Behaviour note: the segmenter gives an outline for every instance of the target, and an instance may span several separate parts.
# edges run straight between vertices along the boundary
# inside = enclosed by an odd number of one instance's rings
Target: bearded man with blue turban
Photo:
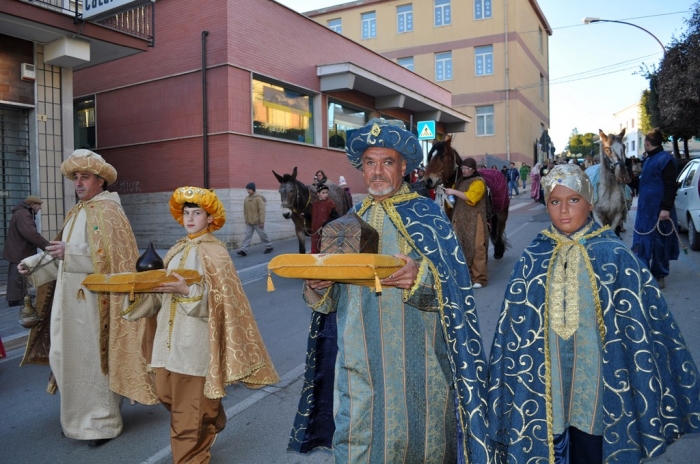
[[[381,282],[383,291],[376,293],[373,288],[322,281],[306,281],[304,298],[315,312],[337,315],[337,356],[329,360],[334,372],[333,403],[314,396],[314,383],[319,377],[328,383],[328,376],[318,370],[318,353],[309,353],[307,379],[290,443],[290,449],[308,453],[315,446],[332,447],[336,463],[487,463],[489,459],[486,449],[484,416],[486,371],[472,288],[463,253],[449,220],[434,202],[411,191],[403,181],[404,175],[417,167],[423,159],[423,153],[416,136],[394,122],[374,118],[366,126],[349,134],[346,152],[353,166],[362,171],[369,195],[352,210],[377,230],[380,236],[379,253],[398,256],[405,262],[405,266]],[[319,410],[333,407],[334,414],[330,427],[335,427],[331,443],[318,437],[328,426]]]

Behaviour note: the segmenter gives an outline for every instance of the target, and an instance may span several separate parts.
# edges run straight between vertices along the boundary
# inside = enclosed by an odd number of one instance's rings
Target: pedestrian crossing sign
[[[436,138],[435,121],[418,121],[417,125],[418,140],[432,140]]]

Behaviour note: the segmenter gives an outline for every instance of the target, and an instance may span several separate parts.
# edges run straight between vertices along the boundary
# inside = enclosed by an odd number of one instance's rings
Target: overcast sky
[[[537,0],[553,31],[553,35],[549,38],[550,52],[550,134],[558,152],[563,150],[573,129],[577,128],[580,133],[617,130],[611,123],[613,114],[639,101],[640,94],[648,85],[648,81],[638,72],[643,65],[653,66],[659,63],[664,51],[653,37],[634,27],[622,24],[602,23],[583,25],[581,19],[586,16],[631,22],[647,30],[666,45],[686,30],[684,19],[691,17],[689,11],[696,1],[688,0]],[[338,0],[275,0],[299,12],[345,3]]]

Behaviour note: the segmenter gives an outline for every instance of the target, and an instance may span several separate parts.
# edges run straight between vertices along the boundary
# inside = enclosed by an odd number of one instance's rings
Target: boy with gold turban
[[[225,245],[210,234],[223,226],[226,219],[224,206],[212,190],[195,187],[181,187],[174,192],[169,202],[171,214],[187,230],[187,236],[170,249],[164,260],[166,267],[177,278],[176,282],[162,284],[154,289],[154,293],[142,296],[123,312],[123,317],[130,320],[157,314],[157,324],[150,363],[155,372],[157,397],[171,413],[171,446],[174,463],[209,462],[211,445],[226,423],[226,414],[221,402],[227,385],[240,381],[250,388],[259,388],[279,381],[258,329],[248,301]],[[204,278],[190,286],[176,271],[180,269],[197,270]]]
[[[524,251],[511,275],[491,351],[488,403],[489,438],[496,443],[498,462],[520,463],[541,462],[574,464],[619,463],[640,463],[644,458],[661,455],[668,445],[683,434],[700,432],[700,385],[697,368],[656,282],[646,267],[608,227],[601,227],[590,218],[593,190],[588,176],[576,165],[557,165],[542,180],[546,206],[552,222]]]

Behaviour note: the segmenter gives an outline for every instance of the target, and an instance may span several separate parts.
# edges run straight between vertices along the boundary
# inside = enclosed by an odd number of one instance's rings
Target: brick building
[[[278,3],[268,0],[208,0],[202,3],[185,0],[159,0],[156,7],[157,43],[149,52],[77,71],[74,78],[75,112],[94,122],[76,132],[76,146],[91,146],[117,168],[120,177],[113,189],[119,192],[141,247],[152,241],[159,247],[166,247],[182,236],[182,228],[171,219],[166,203],[175,187],[187,185],[214,187],[227,207],[228,223],[217,235],[231,247],[237,247],[243,239],[242,206],[246,183],[253,181],[269,205],[266,226],[273,239],[294,236],[292,223],[281,218],[279,184],[272,172],[289,173],[297,166],[299,181],[309,184],[319,168],[335,183],[342,174],[355,194],[366,192],[360,173],[350,166],[344,153],[345,130],[359,127],[372,117],[381,116],[407,122],[426,119],[437,120],[437,130],[442,133],[464,131],[470,118],[451,108],[452,96],[449,91]]]

